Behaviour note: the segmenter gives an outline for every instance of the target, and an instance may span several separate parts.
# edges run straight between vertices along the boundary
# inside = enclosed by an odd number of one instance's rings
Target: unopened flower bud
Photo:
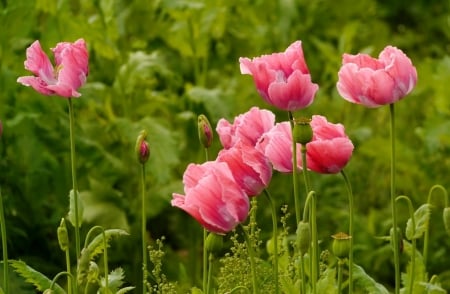
[[[294,121],[293,134],[293,138],[295,142],[304,145],[312,141],[313,135],[313,131],[311,125],[310,126],[311,119],[305,118],[301,118]]]
[[[341,258],[348,258],[351,247],[350,249],[350,243],[352,236],[342,232],[340,232],[332,236],[333,240],[332,248],[333,252],[333,253],[336,257]]]
[[[147,133],[145,130],[142,130],[139,135],[136,142],[135,151],[138,161],[142,164],[146,163],[149,158],[150,154],[150,150],[148,142],[146,141]]]
[[[205,247],[208,252],[214,254],[220,253],[223,247],[223,236],[217,234],[211,233],[209,233],[206,239]]]
[[[445,207],[443,211],[443,219],[445,228],[447,233],[450,235],[450,207]]]
[[[304,255],[309,249],[311,242],[310,224],[306,222],[302,221],[301,220],[298,224],[296,232],[296,244],[301,254]]]
[[[205,115],[202,114],[198,116],[198,132],[200,143],[201,143],[203,147],[208,148],[211,146],[213,138],[213,132],[210,123],[208,119]]]
[[[69,248],[69,242],[68,233],[64,218],[62,218],[59,226],[57,229],[57,236],[59,245],[62,251],[66,252]]]
[[[403,252],[403,243],[401,230],[397,227],[397,232],[398,248],[399,252]],[[393,249],[394,249],[393,238],[394,230],[392,227],[390,230],[390,243]]]

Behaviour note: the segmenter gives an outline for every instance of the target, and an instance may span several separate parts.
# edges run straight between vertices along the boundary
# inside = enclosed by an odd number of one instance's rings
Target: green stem
[[[311,197],[310,214],[311,235],[312,241],[311,249],[312,260],[311,275],[312,293],[315,294],[317,293],[316,285],[318,276],[318,243],[316,215],[316,198],[314,193]]]
[[[70,277],[72,280],[73,278],[73,277],[71,273],[69,272],[64,272],[66,271],[62,272],[61,272],[56,275],[51,282],[49,289],[52,290],[53,290],[54,285],[59,278],[64,275],[66,275]],[[5,293],[7,293],[6,291]]]
[[[145,181],[145,163],[144,163],[142,164],[141,165],[141,193],[142,191],[141,200],[141,242],[142,242],[141,246],[143,263],[142,272],[142,288],[142,294],[146,294],[147,276],[147,254],[146,231],[146,219],[145,200],[146,196]]]
[[[74,112],[73,107],[72,98],[68,98],[69,110],[69,115],[70,137],[71,162],[72,181],[74,201],[75,225],[74,223],[75,239],[76,255],[77,263],[80,256],[80,224],[79,217],[78,196],[78,192],[76,170],[76,154],[75,150],[74,127]],[[78,286],[75,281],[75,293],[78,293]]]
[[[347,189],[348,193],[349,207],[349,229],[350,241],[349,262],[349,293],[352,294],[353,292],[353,254],[354,224],[353,226],[354,218],[354,199],[351,185],[349,180],[344,170],[341,170],[341,175],[343,176]]]
[[[446,190],[443,186],[439,185],[434,185],[430,190],[428,195],[427,204],[431,205],[431,202],[434,190],[439,189],[444,193],[440,194],[443,195],[444,199],[445,206],[443,207],[448,207],[448,195]],[[428,247],[429,243],[429,223],[428,221],[427,226],[427,227],[425,231],[424,241],[423,250],[423,261],[425,268],[427,264]]]
[[[249,258],[250,259],[251,273],[252,280],[253,294],[257,294],[259,293],[259,289],[258,287],[256,269],[255,254],[252,242],[251,241],[248,233],[245,228],[241,225],[240,226],[241,228],[244,236],[247,247]]]
[[[208,262],[208,274],[207,285],[206,292],[204,291],[205,294],[208,294],[211,286],[212,269],[213,259],[213,254],[210,253],[209,255]]]
[[[273,231],[273,242],[274,246],[273,263],[274,278],[275,288],[275,293],[278,294],[279,292],[278,271],[278,239],[277,216],[276,207],[274,203],[268,190],[264,188],[264,192],[269,202],[271,209],[272,213]]]
[[[207,281],[208,275],[208,252],[206,246],[207,234],[208,234],[206,229],[203,229],[203,293],[207,294],[209,293],[208,280]]]
[[[293,188],[294,200],[296,219],[297,224],[300,222],[301,218],[301,209],[298,188],[298,181],[297,160],[297,144],[294,139],[294,133],[293,135],[294,125],[294,120],[292,112],[289,111],[288,113],[290,125],[291,126],[292,142],[292,172]]]
[[[304,266],[304,257],[302,253],[300,253],[300,266],[301,284],[301,294],[306,294],[306,278]]]
[[[69,249],[65,250],[66,264],[66,266],[67,272],[70,272],[71,268],[70,253]],[[68,288],[68,294],[71,294],[73,289],[73,283],[70,275],[67,276]]]
[[[9,272],[8,266],[9,264],[8,260],[7,243],[7,239],[6,228],[4,212],[3,199],[1,192],[1,188],[0,191],[0,215],[1,235],[2,239],[3,259],[3,268],[4,274],[3,278],[4,278],[3,284],[5,293],[9,293],[9,276],[8,278]]]
[[[338,292],[339,294],[342,293],[342,279],[343,263],[344,263],[339,257],[338,259]]]
[[[109,269],[108,268],[108,257],[107,248],[108,246],[105,231],[103,227],[101,226],[93,226],[88,232],[86,236],[85,241],[84,248],[87,248],[91,238],[90,239],[91,233],[92,235],[95,230],[99,230],[102,232],[104,251],[104,264],[105,282],[105,289],[108,289],[109,285],[108,276]]]
[[[415,277],[415,263],[416,243],[415,231],[416,225],[415,220],[414,209],[411,200],[406,196],[403,195],[396,197],[396,201],[403,199],[407,202],[410,216],[412,224],[412,240],[411,238],[412,243],[411,262],[411,272],[409,289],[409,293],[412,294],[413,292],[414,283]]]
[[[390,180],[390,189],[391,207],[393,226],[393,234],[392,238],[393,242],[394,257],[395,277],[395,294],[399,294],[400,284],[400,268],[399,243],[397,231],[397,222],[395,196],[395,190],[396,186],[395,177],[395,117],[394,104],[390,104],[390,130],[391,152]]]

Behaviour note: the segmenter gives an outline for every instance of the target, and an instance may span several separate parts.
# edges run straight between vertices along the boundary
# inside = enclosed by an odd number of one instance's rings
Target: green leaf
[[[382,285],[378,283],[365,272],[363,268],[355,264],[353,266],[353,278],[355,286],[357,286],[364,289],[366,293],[377,294],[389,294],[388,290]]]
[[[91,260],[96,256],[102,253],[104,249],[103,235],[104,234],[100,233],[88,244],[87,249],[88,254],[89,252],[89,260]],[[130,235],[125,231],[120,229],[109,229],[104,231],[106,239],[106,243],[109,247],[109,243],[113,237],[126,236]]]
[[[323,274],[321,276],[318,282],[317,283],[317,292],[320,293],[336,293],[337,291],[336,278],[336,269],[334,268],[327,268]]]
[[[411,217],[407,222],[406,229],[406,238],[409,240],[421,238],[421,237],[427,229],[430,217],[431,210],[430,208],[430,204],[424,204],[421,206],[415,211],[414,216],[415,224],[415,228],[413,228]]]
[[[29,283],[35,286],[37,290],[42,291],[49,289],[52,281],[46,276],[27,265],[25,262],[16,260],[10,260],[10,264],[20,276],[21,276]],[[53,293],[58,294],[65,294],[65,291],[59,285],[55,283],[53,287]]]
[[[78,224],[76,224],[75,215],[75,197],[72,189],[69,194],[70,204],[68,215],[67,217],[68,219],[74,227],[76,226],[81,227],[83,214],[83,204],[81,200],[81,198],[78,193],[77,201],[78,203]]]
[[[136,288],[134,287],[131,286],[123,288],[116,292],[116,294],[121,294],[126,293]]]
[[[112,293],[116,293],[120,287],[124,284],[123,280],[125,276],[122,268],[118,268],[114,270],[108,275],[108,287],[110,292]],[[105,289],[105,280],[103,277],[101,280],[101,288]]]

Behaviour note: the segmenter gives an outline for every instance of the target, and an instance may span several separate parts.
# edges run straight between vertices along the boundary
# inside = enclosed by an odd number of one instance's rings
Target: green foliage
[[[414,228],[412,222],[411,218],[407,220],[406,231],[406,238],[409,240],[421,238],[427,229],[429,225],[430,214],[431,212],[430,208],[430,204],[426,203],[422,205],[414,212],[415,227]]]
[[[35,286],[37,290],[42,291],[50,288],[52,281],[43,274],[37,271],[28,265],[24,262],[19,260],[10,260],[10,264],[18,274],[24,278],[27,282]],[[64,294],[65,292],[59,285],[55,283],[53,287],[54,293],[59,294]]]
[[[356,287],[361,289],[364,293],[383,294],[387,294],[389,293],[387,289],[382,285],[378,283],[364,271],[364,269],[358,265],[354,264],[353,267],[353,275],[355,286]]]

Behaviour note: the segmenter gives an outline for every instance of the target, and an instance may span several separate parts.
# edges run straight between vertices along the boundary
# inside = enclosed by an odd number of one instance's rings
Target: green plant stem
[[[392,237],[393,245],[394,256],[395,278],[395,294],[399,294],[400,284],[400,268],[399,243],[397,231],[397,222],[395,196],[396,183],[395,180],[395,121],[395,117],[394,104],[390,104],[390,133],[391,149],[390,182],[390,189],[391,207],[393,226],[393,233]]]
[[[59,278],[64,275],[66,275],[70,277],[72,279],[73,279],[73,275],[69,272],[67,272],[63,271],[65,272],[60,272],[55,276],[51,282],[49,289],[52,290],[53,290],[54,285]],[[6,291],[5,293],[7,293]]]
[[[430,189],[427,200],[427,204],[431,205],[431,202],[434,190],[439,189],[443,192],[442,194],[444,198],[444,207],[448,207],[448,195],[447,191],[443,186],[439,185],[435,185]],[[428,250],[429,240],[429,223],[428,221],[427,226],[427,227],[425,231],[424,241],[423,250],[423,263],[426,269],[427,261]]]
[[[78,260],[80,256],[80,224],[79,217],[78,196],[78,192],[76,170],[76,154],[75,150],[74,127],[74,112],[73,107],[72,98],[68,98],[69,112],[70,139],[71,161],[71,166],[73,193],[74,199],[75,221],[74,229],[75,233],[75,243],[77,264],[78,264]],[[72,284],[74,284],[75,288],[75,293],[78,293],[78,286],[76,282]]]
[[[142,270],[142,286],[143,288],[141,293],[146,294],[147,276],[147,260],[146,225],[146,221],[145,198],[146,194],[145,183],[145,163],[144,163],[142,164],[141,165],[141,193],[142,191],[141,200],[141,240],[143,265]]]
[[[254,249],[248,233],[245,228],[241,225],[240,226],[242,230],[243,234],[247,247],[250,262],[251,270],[252,284],[253,290],[253,294],[259,294],[259,290],[257,280],[256,268],[255,255]]]
[[[302,253],[300,253],[300,266],[301,284],[301,294],[306,294],[306,278],[304,266],[304,257]]]
[[[415,276],[415,265],[416,241],[415,232],[416,224],[415,220],[414,209],[411,200],[406,196],[403,195],[396,197],[396,201],[398,201],[402,199],[406,201],[408,205],[409,213],[411,219],[412,225],[412,237],[411,241],[412,241],[411,263],[411,272],[409,289],[409,293],[412,294],[413,292]]]
[[[3,285],[5,293],[9,293],[9,271],[8,267],[9,263],[8,261],[7,242],[7,237],[5,219],[4,212],[3,199],[2,194],[0,188],[0,219],[2,243],[3,257],[3,280],[4,278]]]
[[[342,279],[343,263],[344,263],[339,257],[338,259],[338,292],[339,294],[342,293]]]
[[[292,170],[293,190],[294,198],[295,212],[297,225],[300,222],[301,218],[301,208],[298,189],[298,181],[297,160],[297,144],[293,138],[294,138],[293,132],[294,128],[294,120],[292,112],[289,111],[288,113],[290,125],[291,126],[292,142]]]
[[[69,249],[65,250],[66,264],[66,266],[67,272],[70,272],[71,268],[70,253]],[[68,294],[71,294],[73,289],[73,283],[70,275],[67,276],[68,288]]]
[[[312,293],[315,294],[317,293],[316,285],[318,276],[318,238],[317,234],[316,211],[316,198],[314,193],[311,197],[310,214],[311,235],[312,241],[311,249],[312,260],[311,275]]]
[[[208,262],[208,274],[207,283],[206,292],[204,291],[205,294],[209,294],[209,290],[211,287],[212,270],[213,260],[213,254],[210,253],[209,255]]]
[[[341,170],[341,175],[343,176],[347,189],[348,193],[349,207],[349,230],[350,240],[349,261],[349,268],[348,266],[349,274],[349,293],[352,294],[353,292],[353,254],[354,224],[353,226],[354,218],[354,199],[351,185],[349,180],[344,170]]]
[[[208,275],[208,252],[206,246],[207,235],[208,233],[206,229],[203,229],[203,274],[203,293],[207,294],[209,293],[208,280],[207,281]]]
[[[268,190],[264,188],[264,193],[269,202],[271,209],[272,213],[273,231],[273,242],[274,246],[273,263],[274,280],[275,286],[275,293],[278,294],[279,292],[278,271],[278,241],[277,214],[276,207],[274,203]]]
[[[103,227],[101,226],[93,226],[88,232],[85,239],[84,248],[87,248],[90,241],[90,237],[93,232],[97,230],[100,230],[102,234],[103,239],[104,255],[104,264],[105,282],[105,289],[108,289],[109,285],[108,276],[109,271],[108,266],[108,257],[107,248],[108,246],[105,231]]]

